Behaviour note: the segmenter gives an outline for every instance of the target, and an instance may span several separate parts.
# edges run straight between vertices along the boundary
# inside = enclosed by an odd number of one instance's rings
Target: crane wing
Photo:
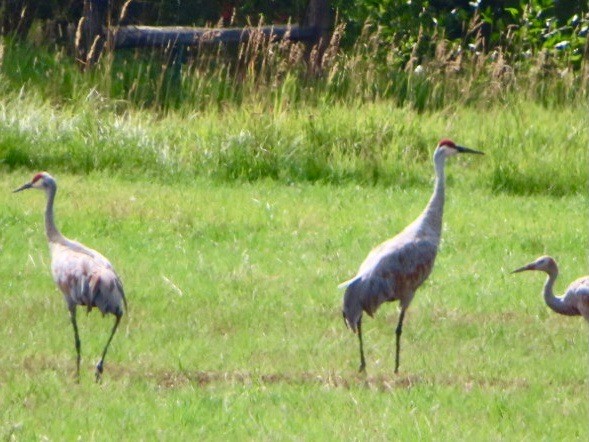
[[[581,298],[585,300],[585,302],[589,302],[589,276],[585,276],[577,279],[570,284],[567,289],[565,296],[571,296],[577,298]]]
[[[340,285],[340,287],[346,287],[345,297],[352,297],[360,300],[362,307],[369,315],[373,314],[383,302],[399,299],[403,302],[409,303],[415,291],[431,273],[437,252],[437,244],[427,239],[415,239],[402,242],[395,238],[385,242],[373,249],[362,264],[356,276]]]
[[[427,278],[432,269],[437,252],[437,244],[427,238],[419,239],[414,239],[410,241],[397,241],[396,237],[381,244],[372,250],[360,267],[357,276],[363,278],[377,276],[385,279],[396,278],[415,282],[415,289]]]
[[[575,289],[585,292],[589,293],[589,276],[585,276],[579,278],[570,285],[577,288]]]
[[[370,268],[366,268],[366,275],[371,278],[377,277],[389,281],[394,281],[395,292],[394,297],[396,299],[410,297],[411,299],[415,291],[426,279],[432,271],[437,251],[437,245],[426,239],[422,239],[405,243],[399,247],[390,247],[385,244],[377,260],[374,256],[374,266]],[[410,298],[406,300],[410,303]]]
[[[92,307],[98,307],[103,314],[109,313],[122,314],[122,304],[126,302],[121,282],[109,262],[101,255],[95,257],[88,253],[87,249],[79,250],[75,246],[52,243],[51,248],[52,262],[51,267],[54,280],[64,295],[69,308],[73,309],[77,305],[87,306],[89,311]],[[108,265],[104,264],[105,260]]]
[[[114,268],[108,259],[101,254],[95,250],[85,246],[82,244],[76,241],[68,239],[65,239],[65,246],[74,252],[75,252],[87,255],[93,259],[101,265],[114,271]]]

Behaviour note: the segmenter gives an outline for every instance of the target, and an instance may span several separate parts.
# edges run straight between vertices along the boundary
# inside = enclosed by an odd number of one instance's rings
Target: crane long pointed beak
[[[529,264],[515,270],[510,273],[514,274],[512,273],[517,273],[530,270],[534,270],[533,264]]]
[[[20,192],[20,191],[28,189],[32,187],[32,183],[27,183],[14,190],[13,189],[13,193]]]
[[[484,152],[480,151],[479,151],[462,146],[458,146],[457,144],[456,149],[459,153],[466,153],[475,154],[484,155]]]

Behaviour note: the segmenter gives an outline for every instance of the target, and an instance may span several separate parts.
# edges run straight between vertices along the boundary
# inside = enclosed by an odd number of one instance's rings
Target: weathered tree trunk
[[[306,11],[300,27],[313,30],[315,38],[307,43],[306,48],[306,57],[309,61],[309,67],[312,72],[317,73],[321,71],[321,63],[325,50],[330,42],[332,15],[328,0],[309,0]]]
[[[106,43],[109,4],[109,0],[84,0],[83,15],[78,25],[75,44],[78,62],[85,68],[91,67],[98,61]]]
[[[310,29],[302,29],[297,25],[275,25],[250,28],[207,28],[185,27],[174,27],[126,26],[118,28],[112,28],[112,47],[116,49],[134,47],[168,47],[173,45],[186,46],[196,46],[209,44],[230,43],[239,43],[248,41],[253,33],[260,33],[269,38],[280,39],[287,35],[290,40],[297,41],[316,42],[315,33]]]

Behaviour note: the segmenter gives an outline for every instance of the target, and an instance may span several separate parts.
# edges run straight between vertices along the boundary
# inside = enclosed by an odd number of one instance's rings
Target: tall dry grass
[[[589,70],[586,57],[579,58],[572,49],[537,49],[519,32],[506,32],[503,47],[486,50],[480,31],[481,20],[474,18],[463,41],[449,41],[442,32],[427,33],[422,29],[417,36],[387,39],[377,25],[366,23],[360,36],[351,48],[341,48],[341,41],[346,32],[344,24],[337,24],[327,47],[321,51],[307,49],[302,44],[283,39],[267,38],[254,27],[250,40],[238,45],[210,45],[203,41],[199,47],[125,50],[104,53],[96,67],[90,72],[82,73],[73,65],[66,50],[54,50],[4,41],[1,74],[14,90],[26,85],[50,100],[75,100],[93,90],[107,99],[119,101],[121,106],[170,110],[203,110],[254,102],[266,109],[300,104],[353,103],[384,99],[422,111],[439,109],[454,104],[487,106],[515,95],[550,106],[586,101],[588,97]]]
[[[170,49],[105,52],[94,69],[81,73],[65,50],[51,51],[42,47],[3,41],[0,75],[0,163],[7,168],[54,168],[81,174],[101,169],[173,180],[201,175],[223,180],[270,178],[286,182],[317,181],[335,183],[349,182],[394,184],[400,186],[429,185],[429,151],[441,133],[452,136],[490,153],[485,165],[472,179],[479,185],[499,192],[562,195],[584,192],[587,187],[587,97],[587,61],[577,61],[565,52],[531,51],[514,33],[504,48],[485,52],[476,23],[472,23],[473,43],[448,41],[443,34],[420,32],[413,42],[383,38],[382,30],[367,23],[359,40],[350,48],[340,47],[346,28],[338,24],[325,51],[308,54],[322,70],[310,70],[304,46],[285,40],[270,40],[257,33],[249,42],[234,46],[204,46],[174,52]]]

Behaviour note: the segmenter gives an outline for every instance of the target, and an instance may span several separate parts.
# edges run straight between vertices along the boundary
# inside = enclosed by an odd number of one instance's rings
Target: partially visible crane
[[[433,156],[436,177],[433,194],[424,210],[419,217],[396,236],[375,247],[368,255],[353,278],[339,285],[346,288],[343,300],[343,317],[346,324],[359,337],[360,355],[360,371],[364,371],[366,365],[364,356],[361,326],[363,311],[372,317],[382,303],[399,300],[401,308],[396,333],[395,373],[399,372],[400,340],[405,313],[413,298],[417,289],[427,278],[432,271],[440,240],[442,227],[442,219],[445,194],[445,177],[444,173],[445,159],[459,153],[484,154],[482,152],[457,145],[452,140],[444,139],[438,143]]]
[[[114,315],[116,319],[100,360],[96,366],[95,374],[97,383],[101,378],[105,356],[109,346],[127,306],[122,284],[112,265],[103,255],[75,241],[65,238],[55,226],[53,206],[57,188],[57,184],[53,177],[46,172],[42,172],[35,175],[31,181],[13,191],[18,192],[31,188],[41,190],[45,192],[47,199],[45,214],[45,229],[51,255],[51,268],[53,279],[63,294],[69,310],[72,325],[74,330],[75,344],[77,354],[76,377],[79,381],[81,346],[76,319],[76,309],[77,305],[86,306],[89,312],[94,307],[98,307],[104,316],[109,313]]]
[[[548,277],[544,285],[543,292],[545,303],[555,312],[563,315],[572,316],[583,316],[585,320],[589,323],[589,276],[580,277],[569,285],[564,295],[560,297],[555,296],[553,292],[553,287],[558,275],[558,267],[556,262],[551,256],[543,256],[530,263],[511,272],[516,273],[535,270],[547,273]]]

